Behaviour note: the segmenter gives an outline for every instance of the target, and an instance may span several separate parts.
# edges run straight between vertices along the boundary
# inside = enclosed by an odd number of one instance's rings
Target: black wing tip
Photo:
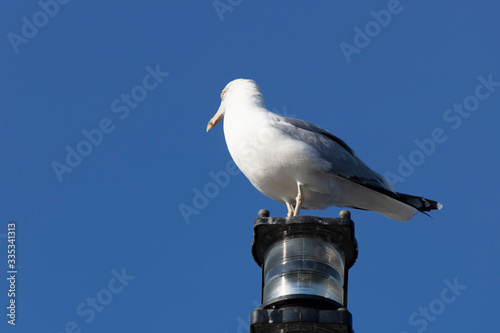
[[[437,210],[441,210],[443,207],[444,206],[440,203],[436,201],[429,199],[424,198],[422,197],[421,199],[422,207],[418,208],[417,209],[422,212],[429,211]]]
[[[401,201],[413,207],[424,214],[429,215],[424,212],[439,210],[443,208],[442,204],[434,200],[429,199],[422,197],[405,194],[401,193],[397,193]]]

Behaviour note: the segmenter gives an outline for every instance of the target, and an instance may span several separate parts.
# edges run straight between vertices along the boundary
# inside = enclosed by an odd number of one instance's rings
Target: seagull
[[[230,82],[222,91],[220,108],[207,124],[207,132],[224,119],[223,128],[228,149],[235,163],[252,184],[263,194],[276,201],[285,204],[288,210],[287,216],[298,216],[301,209],[311,210],[327,208],[333,206],[374,211],[392,219],[403,222],[409,220],[418,213],[441,209],[442,205],[438,202],[421,197],[396,192],[395,188],[386,178],[369,168],[344,141],[327,131],[313,124],[302,120],[279,115],[266,109],[262,91],[255,81],[247,79],[237,79]]]

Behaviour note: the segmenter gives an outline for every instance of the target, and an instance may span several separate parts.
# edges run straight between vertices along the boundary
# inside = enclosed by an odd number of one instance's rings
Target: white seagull
[[[266,109],[263,94],[255,81],[246,79],[235,79],[222,90],[220,107],[207,126],[207,132],[224,118],[224,134],[229,151],[235,163],[255,187],[263,194],[287,206],[288,210],[287,216],[298,216],[300,209],[325,209],[331,206],[343,207],[374,211],[397,221],[408,221],[418,212],[424,212],[443,208],[440,203],[421,197],[396,192],[393,185],[385,178],[368,167],[345,142],[324,129],[302,120],[286,117],[273,113]]]

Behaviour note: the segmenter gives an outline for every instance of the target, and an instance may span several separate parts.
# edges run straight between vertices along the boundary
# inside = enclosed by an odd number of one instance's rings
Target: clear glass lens
[[[302,294],[322,296],[342,304],[344,299],[343,290],[343,279],[344,263],[342,251],[333,244],[317,238],[306,237],[286,239],[273,244],[268,250],[264,265],[264,302],[266,303],[278,297],[294,294]]]

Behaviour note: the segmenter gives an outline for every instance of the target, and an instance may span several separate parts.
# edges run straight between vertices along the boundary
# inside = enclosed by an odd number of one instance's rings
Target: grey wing
[[[329,173],[333,173],[362,185],[369,187],[376,190],[395,192],[393,185],[386,179],[382,176],[368,167],[345,142],[327,131],[315,125],[299,119],[285,117],[277,115],[271,121],[272,125],[297,140],[303,141],[317,150],[322,158],[331,164],[330,170],[324,170]]]

